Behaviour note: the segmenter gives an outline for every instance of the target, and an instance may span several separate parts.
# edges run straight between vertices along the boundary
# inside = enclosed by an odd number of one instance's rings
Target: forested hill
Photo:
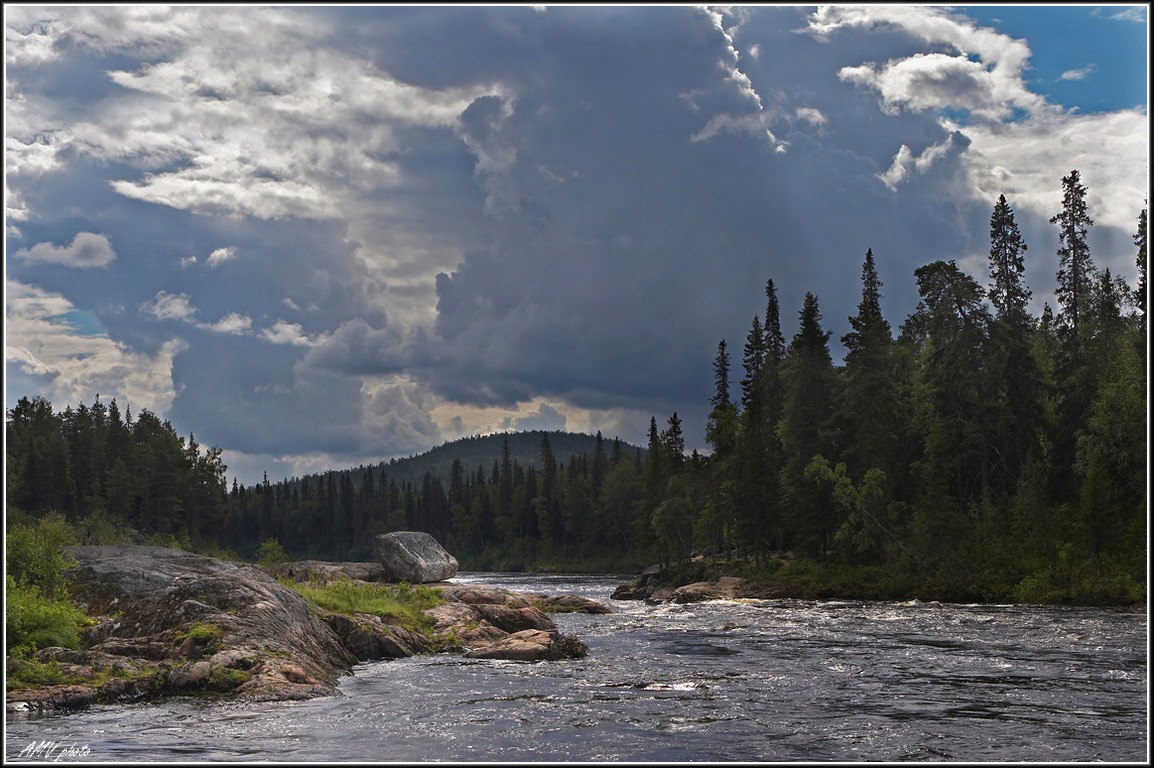
[[[510,432],[468,437],[445,443],[422,454],[381,463],[378,468],[399,485],[409,484],[420,485],[427,472],[447,486],[449,482],[453,461],[460,460],[463,470],[474,475],[479,467],[489,474],[495,462],[502,461],[504,446],[508,441],[509,459],[524,468],[542,469],[542,439],[547,435],[555,459],[562,468],[574,458],[584,455],[593,456],[596,450],[597,436],[580,433],[535,430],[523,432]],[[616,439],[604,439],[604,450],[608,453],[618,450],[627,458],[645,457],[645,450]]]
[[[912,275],[921,301],[896,329],[881,312],[882,279],[871,248],[864,251],[860,301],[843,338],[844,364],[834,364],[816,295],[806,294],[789,344],[773,280],[767,279],[765,314],[754,314],[736,362],[723,338],[718,343],[704,454],[688,453],[676,410],[662,431],[652,416],[644,453],[615,440],[558,432],[509,433],[459,440],[410,459],[228,489],[218,448],[206,449],[147,411],[122,415],[115,401],[55,411],[43,398],[24,399],[7,414],[6,474],[9,523],[17,512],[39,519],[58,511],[93,544],[126,529],[251,558],[266,544],[278,544],[290,558],[368,560],[378,533],[405,529],[431,533],[469,570],[514,570],[555,566],[611,573],[654,562],[689,575],[704,554],[769,574],[788,560],[816,595],[860,594],[867,580],[874,597],[1131,604],[1145,602],[1148,555],[1147,210],[1140,211],[1134,240],[1138,278],[1134,286],[1092,263],[1085,188],[1076,169],[1062,179],[1063,205],[1053,219],[1060,244],[1055,301],[1034,314],[1024,279],[1026,246],[1004,195],[993,206],[988,274],[974,277],[952,261],[930,261]]]

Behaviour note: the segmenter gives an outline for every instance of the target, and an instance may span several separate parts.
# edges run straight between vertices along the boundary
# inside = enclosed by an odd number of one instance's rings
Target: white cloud
[[[220,333],[238,335],[246,334],[251,330],[252,322],[248,316],[237,313],[230,313],[214,323],[202,322],[197,319],[199,311],[191,302],[191,298],[185,293],[174,294],[160,290],[153,299],[141,306],[142,311],[158,320],[183,322],[200,329]]]
[[[825,115],[818,109],[806,107],[796,108],[795,113],[795,119],[807,122],[816,127],[822,127],[827,125],[828,121]]]
[[[117,397],[136,408],[146,408],[160,414],[168,410],[176,393],[172,377],[173,357],[187,347],[181,340],[169,339],[152,355],[137,352],[102,333],[79,331],[67,318],[77,308],[62,295],[10,280],[6,292],[6,331],[9,339],[21,340],[6,346],[6,367],[9,373],[33,377],[39,381],[39,388],[49,401],[69,404],[90,401],[97,393],[106,398]]]
[[[230,313],[223,318],[215,323],[204,326],[200,326],[219,333],[236,334],[241,334],[245,333],[251,329],[252,323],[251,319],[247,316],[236,313]]]
[[[312,347],[316,342],[305,334],[301,325],[278,319],[271,328],[263,329],[259,335],[267,341],[274,344]]]
[[[954,140],[952,135],[944,141],[928,147],[919,155],[915,157],[909,147],[903,143],[888,170],[878,176],[892,191],[913,173],[922,174],[929,170],[936,162],[947,155],[954,147]]]
[[[713,116],[702,129],[690,137],[691,142],[707,141],[724,133],[744,133],[767,140],[779,152],[784,151],[788,143],[779,140],[769,126],[781,115],[776,109],[767,110],[760,95],[749,77],[739,66],[740,54],[736,47],[735,36],[743,22],[747,20],[748,10],[738,7],[728,7],[720,8],[706,7],[700,9],[706,14],[715,30],[721,33],[725,42],[725,54],[718,64],[726,72],[726,79],[734,84],[739,94],[751,104],[755,111],[751,113],[739,114],[721,113]],[[695,112],[699,109],[691,93],[681,95]],[[756,45],[750,52],[752,58],[757,59],[760,52]],[[732,27],[725,26],[727,16],[736,19]]]
[[[206,261],[206,265],[210,267],[215,267],[234,258],[237,250],[235,247],[223,247],[215,250],[210,254]]]
[[[1097,69],[1096,64],[1090,64],[1082,68],[1066,71],[1061,74],[1060,80],[1067,81],[1080,81],[1084,80],[1093,74]]]
[[[78,122],[66,127],[36,104],[10,98],[9,108],[18,130],[9,129],[9,144],[20,143],[19,169],[57,168],[60,153],[71,150],[101,161],[129,159],[158,171],[139,180],[112,180],[113,188],[125,196],[191,211],[272,219],[294,216],[321,218],[349,215],[367,206],[359,202],[361,193],[397,185],[399,169],[387,156],[405,149],[394,136],[395,126],[450,127],[475,98],[496,88],[482,85],[434,90],[396,81],[370,63],[313,42],[327,32],[317,17],[269,8],[245,9],[181,7],[160,12],[138,8],[82,9],[74,13],[25,13],[24,25],[57,44],[66,40],[103,51],[142,46],[164,58],[133,71],[108,72],[112,82],[137,95],[108,101],[95,122]]]
[[[743,133],[753,136],[767,138],[771,144],[783,146],[785,142],[780,142],[769,127],[771,121],[767,112],[760,112],[735,116],[727,113],[718,114],[711,118],[703,129],[690,137],[691,142],[707,141],[723,133]]]
[[[1145,24],[1148,19],[1148,15],[1147,6],[1129,6],[1111,13],[1105,8],[1093,8],[1092,13],[1097,16],[1104,16],[1109,19],[1119,21],[1140,24]]]
[[[61,165],[51,136],[46,134],[18,136],[11,133],[15,126],[9,125],[5,143],[5,161],[6,173],[15,176],[39,176],[58,169]]]
[[[880,5],[855,7],[825,6],[811,15],[806,30],[821,40],[827,40],[842,29],[883,27],[901,30],[929,47],[947,46],[953,50],[953,55],[936,51],[921,53],[902,59],[892,59],[881,65],[871,62],[843,68],[839,74],[840,79],[877,91],[884,111],[895,113],[903,109],[919,111],[947,108],[970,110],[976,119],[999,121],[1012,116],[1015,109],[1031,111],[1045,108],[1045,99],[1029,91],[1023,79],[1030,53],[1027,43],[991,29],[976,27],[971,20],[953,15],[948,9],[925,6]]]
[[[943,116],[937,122],[951,135],[958,132],[970,142],[960,156],[962,173],[956,184],[959,203],[967,198],[989,205],[1001,194],[1014,199],[1016,207],[1049,217],[1060,207],[1060,179],[1077,167],[1090,190],[1096,223],[1130,229],[1145,197],[1149,167],[1149,123],[1146,108],[1087,115],[1064,111],[1029,90],[1023,76],[1031,53],[1027,44],[934,6],[823,7],[810,17],[807,31],[821,39],[830,39],[840,29],[885,27],[902,30],[930,46],[950,45],[958,54],[920,53],[880,65],[869,63],[843,68],[839,74],[842,79],[877,91],[883,111],[928,111],[945,108],[970,110],[972,120],[963,125]],[[941,143],[916,156],[902,143],[889,169],[880,176],[890,188],[931,167],[946,149]]]
[[[159,291],[153,300],[142,305],[141,309],[156,319],[161,320],[174,320],[184,322],[193,322],[197,311],[191,304],[189,295],[183,294],[172,294],[166,291]]]
[[[1149,119],[1145,108],[1099,114],[1073,115],[1044,112],[1023,121],[999,126],[989,125],[955,128],[964,132],[971,142],[964,154],[965,186],[976,199],[993,202],[1000,193],[1015,201],[1015,209],[1029,210],[1048,219],[1061,207],[1060,179],[1076,167],[1088,189],[1088,200],[1096,225],[1133,230],[1138,212],[1145,206],[1149,177]]]
[[[60,247],[49,243],[39,243],[29,248],[16,251],[13,256],[24,261],[57,264],[82,269],[106,267],[117,259],[109,240],[105,235],[87,232],[79,232],[67,246]]]

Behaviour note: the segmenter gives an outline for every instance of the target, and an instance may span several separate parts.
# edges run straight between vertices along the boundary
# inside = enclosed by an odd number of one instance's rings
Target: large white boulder
[[[429,534],[424,532],[398,531],[379,535],[375,539],[374,553],[384,569],[384,580],[392,582],[425,583],[442,581],[454,577],[458,570],[458,562]]]

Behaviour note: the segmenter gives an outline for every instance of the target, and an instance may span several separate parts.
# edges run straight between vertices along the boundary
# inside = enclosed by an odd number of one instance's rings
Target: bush
[[[74,532],[61,515],[54,513],[39,520],[35,526],[28,523],[16,523],[9,526],[6,536],[6,572],[18,586],[37,586],[49,601],[66,595],[67,571],[78,562],[64,548],[77,543]]]
[[[190,538],[187,533],[182,531],[179,534],[173,533],[164,534],[159,532],[151,534],[146,540],[146,545],[163,548],[174,549],[192,552],[193,548]]]
[[[79,543],[87,545],[120,545],[132,543],[130,528],[127,522],[103,509],[97,509],[85,518],[79,521],[76,526]]]
[[[45,597],[38,586],[30,584],[18,584],[10,574],[6,579],[7,594],[5,639],[10,655],[27,655],[42,648],[58,646],[69,648],[78,648],[80,644],[80,631],[89,621],[82,611],[67,600],[53,600]]]
[[[6,690],[61,684],[68,682],[59,664],[55,662],[44,663],[34,659],[26,658],[12,650],[6,661]]]
[[[289,558],[278,540],[274,538],[268,538],[262,542],[257,551],[256,554],[258,564],[267,568],[272,568],[283,563],[288,562]]]

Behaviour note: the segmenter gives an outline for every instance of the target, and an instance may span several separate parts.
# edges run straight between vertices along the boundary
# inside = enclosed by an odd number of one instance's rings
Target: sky
[[[5,408],[39,395],[59,409],[100,400],[167,418],[179,434],[221,449],[230,479],[249,484],[417,454],[458,437],[514,429],[585,431],[644,445],[651,417],[663,428],[676,411],[689,447],[702,450],[718,343],[726,340],[739,392],[741,349],[755,316],[765,318],[767,280],[776,286],[785,341],[793,336],[806,292],[816,295],[835,362],[860,298],[863,255],[872,249],[882,283],[882,309],[895,332],[918,304],[914,269],[947,259],[988,285],[989,217],[1004,193],[1027,243],[1025,276],[1036,313],[1054,297],[1062,177],[1078,169],[1094,224],[1087,236],[1095,266],[1136,283],[1134,233],[1149,189],[1147,5],[801,6],[45,6],[5,4]]]

